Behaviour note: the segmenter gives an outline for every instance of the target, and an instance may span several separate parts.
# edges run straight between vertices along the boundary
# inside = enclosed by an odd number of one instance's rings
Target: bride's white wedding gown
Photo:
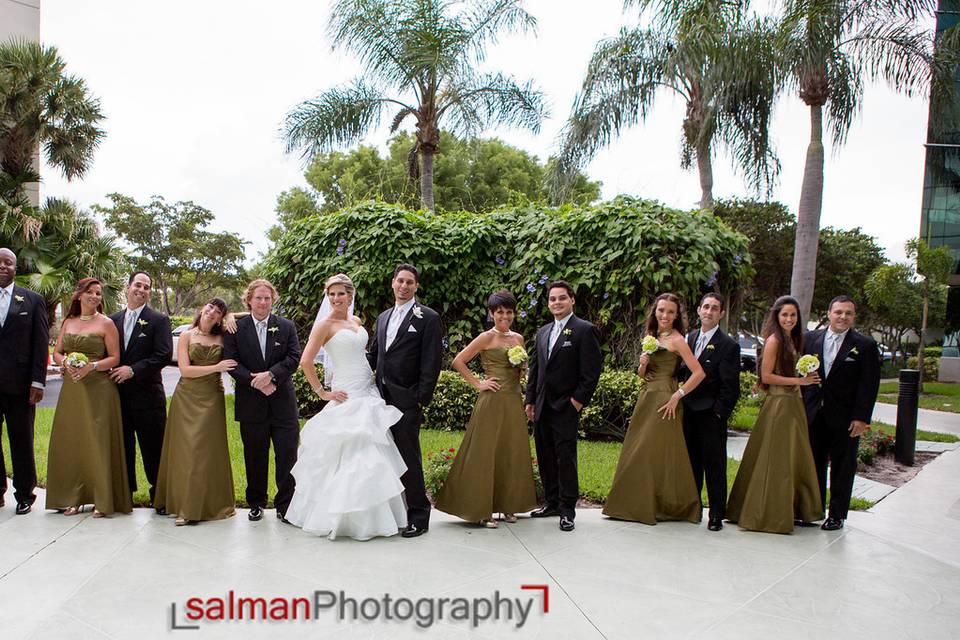
[[[341,329],[332,336],[324,346],[334,368],[333,389],[347,392],[349,398],[343,403],[331,402],[303,426],[297,463],[291,470],[296,482],[295,492],[285,516],[287,520],[305,531],[330,538],[343,537],[365,540],[379,536],[392,536],[407,525],[406,508],[402,495],[403,487],[400,478],[407,468],[394,442],[390,428],[403,416],[400,411],[384,402],[377,389],[365,353],[368,333],[361,327],[356,331]]]

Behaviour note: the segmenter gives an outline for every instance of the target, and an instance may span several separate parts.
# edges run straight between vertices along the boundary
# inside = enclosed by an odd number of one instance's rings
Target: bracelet
[[[96,361],[92,361],[92,369],[94,372],[98,371],[98,361],[94,360]]]
[[[685,396],[685,392],[683,388],[679,386],[678,391],[681,397],[683,397]]]

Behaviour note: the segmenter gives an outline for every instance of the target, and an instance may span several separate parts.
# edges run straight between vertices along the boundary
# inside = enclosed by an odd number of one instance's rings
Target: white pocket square
[[[856,360],[855,359],[851,357],[846,357],[848,358],[845,358],[844,362],[856,362]]]
[[[572,342],[570,341],[566,341],[562,344],[562,348],[572,346]]]
[[[277,347],[281,346],[281,343],[277,342],[276,343],[275,341],[274,346]]]
[[[24,316],[28,315],[28,312],[24,311],[25,312],[21,312],[17,315]]]
[[[141,338],[143,337],[146,337],[146,334],[145,333],[141,333],[137,336]]]
[[[407,331],[416,333],[417,331],[414,326],[410,325]]]

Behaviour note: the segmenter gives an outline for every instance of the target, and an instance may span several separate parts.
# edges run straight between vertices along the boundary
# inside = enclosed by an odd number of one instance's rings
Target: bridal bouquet
[[[814,355],[804,355],[797,361],[796,370],[801,377],[805,377],[811,373],[817,371],[820,366],[820,361],[818,357]]]
[[[71,352],[64,358],[63,363],[75,368],[82,368],[88,363],[89,359],[85,354],[78,352]]]
[[[518,345],[508,349],[507,354],[508,360],[513,366],[518,367],[527,361],[529,357],[524,347]]]
[[[641,350],[643,354],[651,355],[657,351],[660,347],[658,340],[653,335],[647,335],[642,339],[641,346]]]

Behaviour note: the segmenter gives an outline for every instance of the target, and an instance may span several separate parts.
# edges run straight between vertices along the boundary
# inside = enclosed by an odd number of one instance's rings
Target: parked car
[[[762,347],[763,341],[760,337],[746,331],[741,330],[737,335],[737,340],[741,348],[741,371],[756,372],[757,360],[757,354],[760,347]]]
[[[179,337],[184,331],[188,330],[191,326],[190,324],[182,324],[172,330],[172,346],[173,350],[172,355],[172,361],[175,365],[178,361],[177,357]]]

